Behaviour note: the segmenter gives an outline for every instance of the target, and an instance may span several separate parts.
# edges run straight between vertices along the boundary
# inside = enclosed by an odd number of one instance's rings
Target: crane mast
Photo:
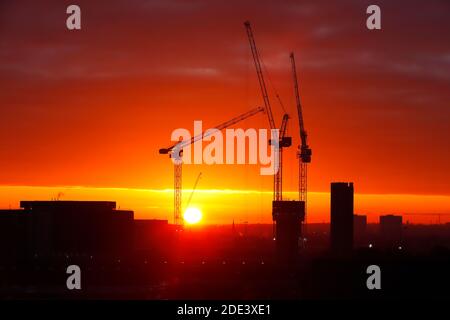
[[[253,58],[264,103],[266,113],[268,117],[270,129],[276,129],[272,111],[265,82],[261,64],[261,59],[256,44],[250,22],[246,21],[244,24],[246,29]],[[276,201],[282,201],[282,148],[291,146],[292,137],[285,137],[287,122],[289,118],[288,114],[284,114],[278,138],[278,144],[275,144],[275,151],[278,156],[278,170],[274,176],[273,191],[274,189],[273,199]],[[283,106],[278,95],[277,96],[281,106]],[[273,144],[271,139],[269,144]]]
[[[183,225],[181,209],[182,199],[182,159],[180,158],[174,160],[174,224],[179,228]]]
[[[301,144],[298,151],[297,155],[299,159],[299,200],[305,202],[305,210],[306,212],[307,192],[307,164],[311,162],[312,151],[309,147],[307,143],[307,133],[304,127],[304,123],[303,118],[301,101],[300,99],[298,82],[295,62],[295,58],[293,52],[290,55],[294,85],[294,92],[295,96],[298,115],[299,125]]]
[[[282,199],[282,188],[283,166],[282,167],[283,160],[283,146],[290,146],[291,144],[291,137],[286,137],[287,127],[288,121],[290,118],[288,114],[284,114],[282,119],[282,123],[280,127],[280,135],[279,158],[279,169],[275,175],[275,181],[276,179],[275,186],[277,187],[275,200],[277,201],[281,201]]]
[[[260,112],[264,112],[266,110],[262,107],[258,107],[214,127],[217,130],[207,130],[193,137],[189,140],[179,142],[167,148],[163,148],[159,150],[159,154],[168,154],[173,159],[174,167],[174,224],[179,227],[183,225],[181,209],[182,199],[182,158],[183,148],[192,144],[193,143],[211,135],[215,132],[219,131],[246,119]]]

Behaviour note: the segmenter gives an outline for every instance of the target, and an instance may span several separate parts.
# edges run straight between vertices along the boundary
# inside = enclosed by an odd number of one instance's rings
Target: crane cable
[[[259,49],[256,50],[258,50],[258,54],[263,67],[265,73],[266,73],[268,81],[272,91],[272,93],[274,93],[282,109],[284,114],[286,114],[286,111],[279,95],[277,89],[276,89],[271,77],[270,73],[269,73],[268,69],[265,64],[261,54],[259,51]]]

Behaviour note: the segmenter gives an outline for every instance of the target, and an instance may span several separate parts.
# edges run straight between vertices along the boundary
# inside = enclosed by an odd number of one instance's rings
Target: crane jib
[[[219,131],[237,123],[246,119],[256,114],[264,111],[264,107],[258,107],[229,120],[199,134],[193,137],[189,140],[179,142],[165,149],[160,149],[159,152],[161,154],[168,154],[173,152],[175,148],[181,150],[187,146],[211,135],[218,131]]]

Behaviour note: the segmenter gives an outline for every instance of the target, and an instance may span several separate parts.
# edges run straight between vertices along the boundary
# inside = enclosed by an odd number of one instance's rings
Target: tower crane
[[[246,29],[253,58],[263,99],[265,111],[268,117],[270,129],[276,129],[276,128],[266,86],[262,69],[261,58],[257,48],[250,22],[246,21],[244,24]],[[287,122],[289,118],[288,114],[284,114],[278,138],[279,140],[278,147],[275,148],[275,151],[278,156],[278,162],[279,168],[274,177],[274,193],[273,200],[278,201],[282,201],[282,148],[291,146],[292,142],[291,137],[285,137]],[[269,142],[273,144],[271,140]]]
[[[306,214],[307,192],[307,164],[311,162],[312,151],[308,145],[307,140],[307,133],[304,126],[301,102],[299,92],[297,75],[294,55],[293,51],[290,55],[291,62],[294,86],[294,92],[295,96],[298,115],[299,125],[301,144],[297,153],[297,157],[299,158],[299,200],[305,202],[305,212]]]
[[[289,114],[286,113],[284,106],[278,93],[276,96],[282,109],[283,109],[284,113],[281,124],[279,133],[280,137],[279,157],[279,169],[274,178],[278,181],[277,184],[279,187],[279,197],[274,200],[283,201],[282,194],[282,189],[283,165],[282,167],[283,161],[283,148],[291,146],[292,142],[291,137],[286,137],[287,129],[287,125],[290,118]]]
[[[159,154],[169,154],[173,161],[174,165],[174,224],[181,228],[182,222],[181,216],[182,184],[182,157],[183,149],[193,143],[211,135],[215,132],[226,128],[250,117],[260,112],[264,112],[266,110],[262,107],[258,107],[214,127],[217,130],[209,130],[197,135],[186,141],[180,141],[167,148],[163,148],[159,150]]]

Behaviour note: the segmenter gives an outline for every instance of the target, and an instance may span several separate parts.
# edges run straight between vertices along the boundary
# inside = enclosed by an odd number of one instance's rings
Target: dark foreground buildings
[[[334,253],[341,254],[349,253],[353,247],[353,214],[354,209],[353,205],[354,195],[353,183],[335,182],[337,183],[331,183],[331,222],[330,226],[331,248]]]
[[[0,260],[19,259],[25,256],[28,250],[28,238],[29,240],[28,231],[30,228],[29,220],[29,215],[23,214],[23,210],[18,210],[11,209],[7,210],[0,210]]]
[[[116,202],[82,201],[22,201],[20,205],[30,217],[31,237],[32,249],[39,255],[50,255],[56,253],[101,253],[117,251],[124,252],[131,246],[131,238],[134,215],[132,211],[116,210]]]
[[[20,205],[22,209],[10,210],[0,210],[0,245],[1,259],[8,260],[19,260],[39,257],[40,258],[68,255],[84,256],[88,255],[100,255],[113,257],[117,255],[126,255],[136,248],[136,243],[143,243],[144,236],[148,238],[167,228],[167,221],[155,220],[134,220],[134,211],[116,210],[116,202],[102,201],[21,201]],[[140,230],[153,232],[146,236]]]
[[[366,288],[366,271],[369,264],[382,264],[382,274],[386,274],[381,292],[376,298],[449,298],[450,276],[450,238],[449,227],[444,225],[427,226],[421,225],[404,227],[402,249],[390,250],[380,250],[376,239],[367,243],[375,246],[354,250],[348,259],[328,255],[328,224],[313,224],[308,227],[308,247],[295,263],[279,263],[273,252],[276,242],[272,240],[272,225],[237,225],[235,231],[228,226],[200,226],[196,228],[187,228],[181,233],[165,221],[157,220],[133,220],[134,244],[126,253],[119,253],[110,247],[111,253],[99,253],[86,256],[82,253],[100,249],[84,244],[83,237],[102,241],[101,237],[106,237],[114,242],[127,241],[131,238],[125,233],[118,235],[105,232],[99,224],[98,229],[86,228],[79,223],[64,228],[78,240],[65,241],[65,248],[53,242],[59,238],[64,240],[66,236],[55,232],[55,224],[49,223],[70,214],[71,210],[78,212],[79,219],[86,221],[90,219],[84,215],[102,216],[106,221],[127,222],[112,203],[75,203],[73,207],[66,203],[46,203],[25,206],[20,210],[0,210],[0,235],[5,241],[0,241],[1,245],[9,248],[10,253],[17,252],[14,246],[34,248],[33,242],[22,240],[33,228],[36,236],[43,237],[34,221],[41,221],[47,228],[49,238],[41,238],[65,253],[73,243],[75,254],[68,253],[47,257],[33,257],[25,261],[6,260],[0,262],[0,299],[157,299],[193,300],[198,299],[242,299],[275,300],[366,298],[374,300],[374,292]],[[293,231],[289,235],[298,235],[301,231],[296,223],[289,224],[289,215],[297,210],[301,213],[301,204],[286,202],[274,208],[281,228]],[[81,268],[82,290],[67,290],[67,267],[74,264]],[[295,237],[283,238],[279,234],[279,240],[295,245]],[[378,226],[368,225],[369,236],[374,229],[378,233]],[[175,245],[171,245],[170,240],[177,239]],[[56,215],[61,216],[54,220],[49,218]],[[166,250],[160,254],[156,250]]]

